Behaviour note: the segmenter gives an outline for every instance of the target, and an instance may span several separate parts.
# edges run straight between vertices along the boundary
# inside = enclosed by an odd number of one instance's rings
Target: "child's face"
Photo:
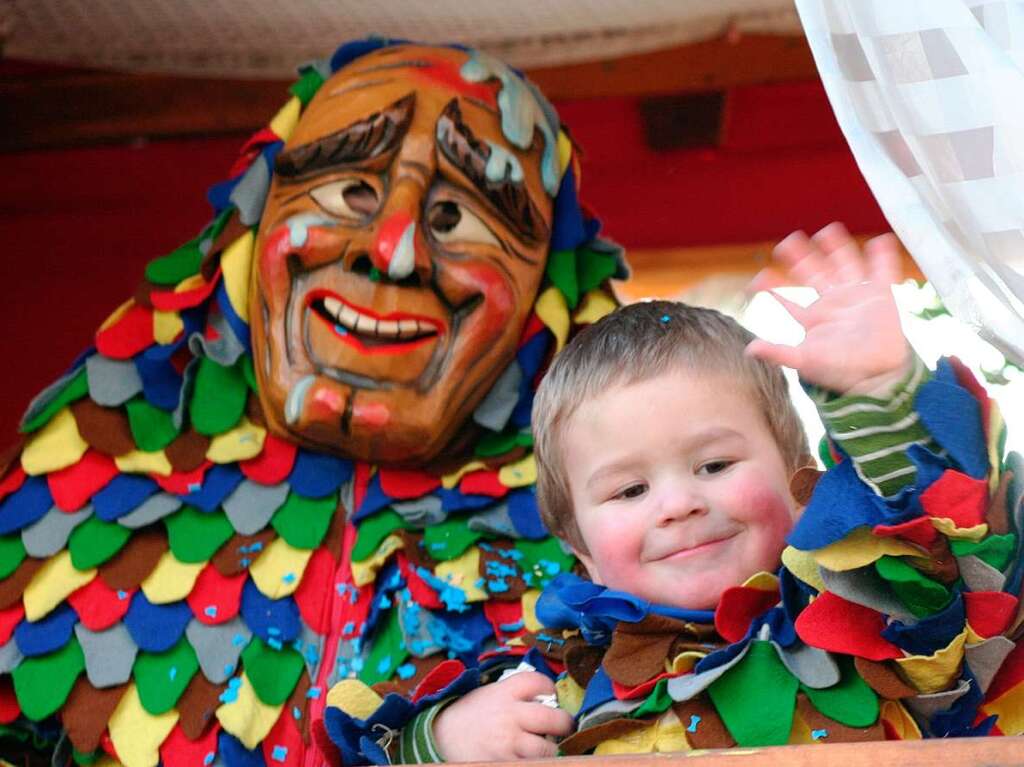
[[[634,594],[654,603],[693,609],[714,608],[722,592],[761,570],[775,571],[794,519],[795,505],[788,490],[789,473],[764,416],[751,395],[725,374],[699,375],[672,370],[651,380],[612,388],[581,406],[566,424],[563,450],[576,519],[589,554],[578,553],[596,583]]]

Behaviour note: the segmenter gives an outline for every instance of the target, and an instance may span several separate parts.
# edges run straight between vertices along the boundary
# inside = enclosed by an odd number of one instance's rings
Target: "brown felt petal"
[[[166,291],[169,286],[153,283],[143,278],[136,286],[133,296],[134,300],[139,305],[148,308],[153,308],[152,300],[150,295],[152,291]]]
[[[103,407],[88,397],[84,397],[71,405],[71,411],[74,417],[79,433],[83,440],[96,450],[109,456],[120,456],[137,449],[132,436],[128,419],[121,409]]]
[[[801,506],[805,506],[809,502],[818,481],[824,473],[813,467],[808,466],[799,469],[792,475],[789,485],[790,492],[795,501]]]
[[[285,706],[285,710],[293,717],[296,709],[301,713],[296,721],[305,744],[308,745],[310,741],[309,712],[309,699],[307,693],[311,686],[311,681],[308,674],[308,670],[304,669]]]
[[[672,704],[672,709],[680,721],[686,733],[686,737],[691,747],[697,749],[730,748],[735,746],[736,742],[725,726],[721,718],[705,694],[702,694],[693,699]],[[699,717],[692,732],[689,730],[694,717]]]
[[[44,560],[31,557],[26,557],[14,572],[0,582],[0,609],[5,609],[19,602],[25,589],[36,573],[44,565]]]
[[[855,670],[871,688],[883,699],[896,700],[914,696],[918,694],[917,690],[904,681],[892,665],[887,662],[877,662],[854,656]]]
[[[514,462],[526,455],[528,449],[518,446],[505,453],[482,460],[487,470],[499,469],[507,464]]]
[[[570,676],[581,688],[586,688],[601,664],[604,654],[603,648],[591,646],[578,637],[566,645],[563,658]]]
[[[330,554],[335,563],[339,561],[343,544],[344,538],[345,525],[347,520],[347,510],[342,499],[340,497],[335,512],[331,518],[328,529],[322,542],[319,548],[326,548]]]
[[[168,549],[168,542],[162,526],[149,526],[133,532],[132,536],[118,553],[99,568],[99,575],[111,589],[127,591],[136,588],[153,570],[162,556]]]
[[[988,506],[985,519],[991,534],[1002,535],[1010,531],[1009,516],[1007,506],[1007,498],[1009,485],[1013,478],[1013,472],[1009,470],[1004,470],[1001,476],[1000,483]]]
[[[98,748],[110,718],[128,687],[128,683],[109,688],[99,689],[92,686],[83,674],[75,683],[60,713],[63,726],[76,750],[87,755]]]
[[[500,563],[503,568],[512,557],[508,556],[513,547],[505,541],[493,542],[491,551],[481,549],[478,571],[481,578],[488,579],[488,563],[493,562]],[[492,595],[491,598],[506,601],[519,600],[527,589],[527,585],[519,574],[505,578],[509,589],[496,595]]]
[[[227,683],[219,684],[212,683],[201,673],[197,673],[192,678],[178,702],[176,707],[179,713],[179,723],[185,736],[190,740],[195,741],[202,736],[220,704],[219,697],[227,687]]]
[[[210,438],[197,432],[191,427],[183,432],[165,447],[164,451],[174,471],[184,473],[191,472],[200,466],[203,462],[210,444]]]
[[[656,615],[649,615],[638,623],[619,622],[614,630],[611,643],[604,657],[603,668],[612,680],[628,687],[634,687],[665,671],[665,662],[671,647],[680,633],[685,630],[685,623]]]
[[[567,756],[575,756],[587,753],[605,741],[621,737],[650,726],[650,721],[635,719],[620,718],[608,721],[575,733],[562,740],[558,745],[561,754]]]
[[[826,730],[827,734],[823,739],[826,743],[845,742],[861,742],[885,740],[884,727],[880,719],[870,726],[861,728],[847,726],[829,718],[817,710],[805,694],[799,693],[797,699],[797,710],[800,716],[811,730]]]
[[[13,468],[20,457],[25,441],[24,435],[18,435],[10,442],[0,454],[0,479],[5,478],[9,470]]]
[[[948,540],[945,536],[939,535],[933,540],[926,557],[910,557],[906,559],[907,563],[924,574],[944,584],[951,584],[959,578],[959,566],[950,548]]]
[[[235,212],[218,236],[214,239],[201,264],[201,273],[206,281],[211,280],[219,265],[221,252],[228,246],[248,231],[248,227],[241,223],[240,216]]]
[[[264,428],[268,427],[267,421],[261,405],[258,398],[254,393],[250,392],[246,402],[246,407],[245,411],[248,418],[253,424]]]
[[[267,545],[278,536],[272,528],[267,528],[254,535],[247,535],[235,534],[215,553],[211,561],[218,572],[225,577],[236,575],[246,571],[252,564],[266,549]],[[252,546],[255,542],[263,545],[254,550]]]
[[[398,530],[397,534],[403,543],[402,551],[410,564],[415,569],[424,568],[432,572],[437,563],[426,551],[424,546],[421,545],[423,538],[422,533],[406,530]]]

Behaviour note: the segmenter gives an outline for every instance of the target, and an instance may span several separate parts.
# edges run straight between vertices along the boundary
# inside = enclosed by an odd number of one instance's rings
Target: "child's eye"
[[[647,491],[647,486],[643,482],[628,486],[614,497],[617,499],[633,499],[641,496]]]
[[[711,475],[720,473],[730,467],[733,463],[732,461],[724,460],[718,460],[714,461],[711,461],[700,466],[698,470],[698,474],[704,474]]]

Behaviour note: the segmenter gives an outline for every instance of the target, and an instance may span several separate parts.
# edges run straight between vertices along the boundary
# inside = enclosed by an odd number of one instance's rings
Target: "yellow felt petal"
[[[110,737],[121,763],[128,767],[153,767],[159,763],[159,747],[170,733],[179,719],[178,711],[173,708],[159,715],[151,714],[142,706],[136,686],[132,684],[122,697],[108,723]]]
[[[555,684],[557,701],[560,708],[566,711],[573,716],[580,710],[584,698],[585,692],[584,688],[580,687],[570,676],[566,675],[558,680]]]
[[[74,591],[92,581],[97,572],[95,568],[83,571],[76,570],[72,564],[70,551],[65,549],[47,560],[34,575],[22,595],[26,620],[37,621],[44,617]]]
[[[180,293],[185,292],[199,288],[206,284],[206,280],[202,274],[199,273],[185,278],[176,285],[173,292]]]
[[[162,556],[153,570],[141,583],[142,590],[149,602],[156,604],[166,604],[183,600],[190,594],[195,582],[206,563],[181,563],[169,549]]]
[[[987,523],[983,523],[967,528],[958,528],[951,519],[945,518],[932,517],[932,525],[942,534],[950,538],[967,540],[972,541],[979,541],[985,537],[988,533],[988,527]]]
[[[269,128],[280,138],[284,141],[287,141],[299,118],[301,110],[301,102],[298,97],[293,96],[279,111],[269,123]]]
[[[596,756],[603,755],[638,754],[653,753],[657,736],[657,725],[653,724],[642,729],[628,733],[620,737],[607,739],[601,742],[592,753]]]
[[[248,289],[254,243],[254,234],[250,229],[244,234],[225,248],[220,261],[225,288],[231,305],[240,319],[244,322],[248,322]]]
[[[964,654],[964,647],[968,633],[966,628],[945,647],[928,656],[920,655],[894,659],[908,680],[925,695],[944,690],[958,673]]]
[[[452,489],[456,487],[464,475],[470,472],[488,468],[484,462],[478,460],[474,460],[464,465],[453,473],[442,476],[442,486],[446,489]]]
[[[594,289],[585,294],[579,306],[573,316],[573,321],[577,324],[592,324],[613,311],[617,308],[616,302],[601,289]]]
[[[404,542],[398,535],[392,534],[385,538],[371,557],[359,562],[351,562],[351,568],[354,582],[356,586],[362,586],[373,582],[378,571],[394,552],[404,547]]]
[[[248,418],[243,416],[238,425],[228,431],[213,437],[210,443],[206,456],[210,460],[215,463],[222,464],[246,460],[255,457],[261,453],[266,435],[266,429],[251,422]]]
[[[901,703],[891,700],[881,702],[880,713],[880,719],[890,725],[900,740],[918,740],[922,738],[919,727]]]
[[[537,602],[541,592],[537,589],[528,589],[523,594],[521,598],[522,611],[524,626],[527,631],[534,633],[540,631],[544,628],[537,618],[535,610]]]
[[[160,344],[169,344],[173,342],[184,329],[184,324],[179,314],[174,311],[164,311],[154,310],[153,315],[153,332],[155,341]]]
[[[685,728],[675,713],[670,709],[657,720],[658,730],[655,742],[655,751],[662,753],[667,753],[692,750],[685,735]]]
[[[283,704],[273,706],[262,702],[255,693],[254,689],[246,674],[242,673],[241,683],[236,689],[237,695],[233,701],[223,704],[216,709],[216,715],[223,728],[243,743],[247,749],[252,750],[264,739],[277,720]]]
[[[135,303],[134,299],[128,299],[114,310],[102,323],[97,332],[102,332],[115,324],[133,307]]]
[[[563,295],[557,287],[551,286],[540,295],[535,304],[535,312],[544,324],[549,328],[556,338],[556,352],[561,350],[567,340],[570,326],[570,319],[566,302]]]
[[[795,709],[793,715],[791,730],[787,742],[790,745],[801,745],[823,743],[825,740],[814,740],[810,726],[805,721],[800,714],[799,709]]]
[[[73,465],[79,461],[89,447],[79,433],[74,417],[69,408],[65,407],[59,411],[45,426],[29,438],[21,455],[21,465],[26,473],[33,476],[56,471]]]
[[[677,655],[671,662],[666,658],[665,663],[665,668],[667,673],[681,674],[690,672],[701,659],[707,656],[705,653],[690,650],[683,652]]]
[[[151,473],[163,476],[169,476],[174,470],[163,451],[148,452],[136,450],[114,458],[115,464],[122,473],[136,473],[140,474]]]
[[[518,461],[505,465],[499,470],[498,479],[505,487],[516,488],[535,484],[537,479],[537,468],[534,455],[530,453]]]
[[[868,527],[860,527],[855,529],[843,539],[813,552],[814,558],[820,566],[833,571],[846,571],[869,565],[883,556],[921,556],[921,550],[896,538],[875,536]]]
[[[984,705],[982,711],[985,716],[995,715],[999,716],[997,724],[1003,735],[1012,736],[1024,734],[1024,683],[1019,683],[1004,693],[998,698]]]
[[[811,552],[803,551],[787,546],[782,553],[782,564],[797,578],[821,592],[826,590],[824,583],[820,575],[819,567]]]
[[[122,764],[107,754],[101,752],[101,756],[96,761],[92,763],[91,767],[122,767]]]
[[[464,591],[468,602],[484,601],[488,599],[489,594],[475,583],[479,580],[480,551],[477,547],[471,546],[461,555],[451,560],[440,562],[435,568],[434,575]]]
[[[761,571],[749,577],[741,586],[745,587],[768,592],[778,590],[779,586],[779,582],[777,576],[765,571]]]
[[[558,135],[557,144],[559,160],[559,168],[562,175],[566,171],[572,156],[572,143],[565,131],[560,130]]]
[[[303,550],[290,546],[284,538],[278,538],[271,542],[248,570],[257,588],[270,599],[279,599],[292,594],[298,587],[313,550]]]
[[[383,700],[373,689],[357,679],[343,679],[331,687],[326,697],[326,705],[337,708],[352,717],[362,719],[366,719],[379,707]]]

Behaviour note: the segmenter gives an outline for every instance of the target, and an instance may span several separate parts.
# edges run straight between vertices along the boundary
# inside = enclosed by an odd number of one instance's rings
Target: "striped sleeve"
[[[433,723],[437,716],[445,707],[448,703],[453,702],[456,698],[451,698],[440,702],[420,712],[402,730],[397,740],[397,752],[394,756],[393,763],[400,764],[414,764],[441,763],[445,761],[439,752],[433,737]]]
[[[925,428],[914,408],[914,398],[921,386],[931,378],[931,373],[920,359],[914,354],[912,369],[894,388],[886,398],[854,395],[839,396],[811,386],[807,391],[816,404],[829,438],[852,459],[858,475],[879,495],[889,499],[914,482],[916,471],[905,452],[913,445],[921,445],[941,455],[941,449]]]

